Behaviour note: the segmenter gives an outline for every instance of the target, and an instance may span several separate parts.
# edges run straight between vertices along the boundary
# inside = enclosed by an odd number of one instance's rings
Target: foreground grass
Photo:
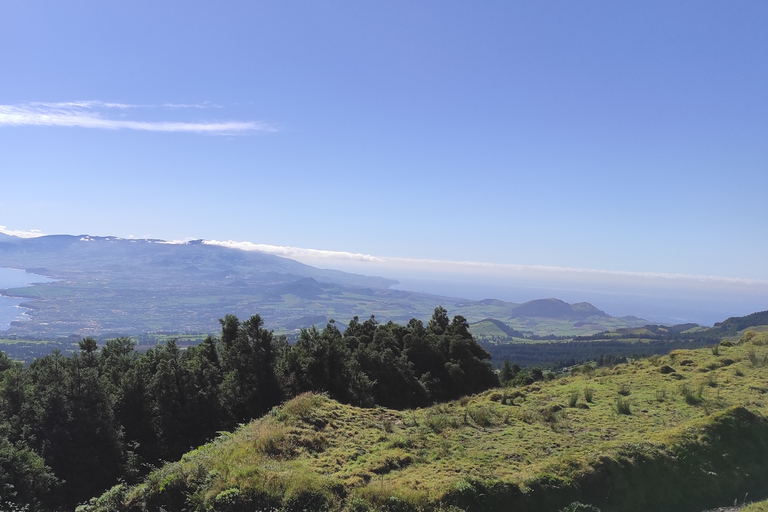
[[[741,512],[768,512],[768,501],[763,501],[754,503],[748,505],[741,510]]]
[[[739,345],[673,353],[607,369],[585,369],[578,375],[516,389],[500,389],[429,408],[410,411],[354,408],[312,393],[300,396],[262,418],[193,451],[150,474],[142,484],[130,488],[121,484],[83,508],[81,512],[101,510],[233,511],[246,510],[497,510],[554,511],[576,500],[608,510],[693,510],[732,502],[768,478],[768,350],[759,337]]]

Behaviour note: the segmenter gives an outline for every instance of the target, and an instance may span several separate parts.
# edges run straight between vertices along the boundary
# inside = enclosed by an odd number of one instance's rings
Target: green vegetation
[[[70,508],[121,480],[133,482],[163,460],[175,460],[185,452],[215,437],[218,432],[263,415],[285,399],[308,391],[325,392],[336,400],[361,406],[383,405],[396,408],[425,406],[482,391],[498,385],[498,379],[487,361],[488,356],[469,335],[466,321],[459,315],[450,320],[445,309],[438,307],[427,325],[414,319],[405,326],[353,318],[343,335],[331,322],[324,330],[304,329],[294,346],[264,327],[258,314],[242,322],[231,314],[221,320],[221,336],[182,350],[173,339],[139,354],[129,338],[110,339],[100,350],[94,338],[83,338],[72,358],[57,352],[35,360],[26,368],[0,353],[0,487],[4,501],[19,507],[29,506],[36,510]],[[301,422],[314,414],[296,402],[281,411],[282,417]],[[279,438],[264,439],[264,451],[281,453]],[[322,436],[307,441],[318,451],[323,445]],[[484,422],[482,409],[473,412],[477,422]]]
[[[312,510],[526,510],[530,511],[573,510],[697,510],[742,499],[747,492],[761,488],[768,474],[768,381],[763,370],[750,362],[749,351],[756,348],[749,340],[741,345],[721,346],[717,356],[709,349],[674,351],[667,356],[585,371],[549,382],[543,381],[516,388],[500,388],[425,408],[401,411],[379,407],[362,409],[316,394],[304,394],[271,410],[269,414],[184,455],[180,461],[166,464],[135,486],[121,484],[82,508],[81,512],[143,510],[299,510],[310,502]],[[591,401],[579,401],[588,388]],[[660,372],[667,365],[675,372]]]
[[[735,330],[713,350],[711,342],[699,350],[680,350],[616,365],[621,358],[601,357],[596,363],[572,366],[561,375],[504,361],[497,375],[491,371],[487,354],[471,336],[466,320],[437,307],[427,325],[413,319],[406,325],[353,318],[343,333],[334,323],[302,330],[294,345],[265,328],[258,314],[244,321],[230,314],[220,321],[221,335],[183,349],[171,338],[141,354],[129,338],[115,338],[99,347],[95,338],[82,338],[71,358],[56,352],[24,366],[0,354],[0,488],[4,509],[39,511],[70,509],[92,497],[80,512],[159,510],[176,511],[305,510],[354,511],[525,510],[691,510],[741,498],[768,478],[768,380],[765,376],[766,345],[761,325]]]
[[[29,269],[57,281],[2,291],[21,300],[29,319],[11,323],[10,334],[54,338],[72,335],[98,337],[102,339],[162,332],[215,334],[218,329],[218,319],[229,313],[245,317],[258,310],[267,327],[292,339],[302,328],[314,325],[322,329],[330,319],[345,320],[356,316],[366,318],[373,314],[380,320],[406,323],[412,318],[428,321],[435,304],[441,304],[472,322],[494,317],[504,337],[514,333],[504,325],[539,335],[588,335],[614,328],[641,326],[643,321],[612,318],[589,304],[569,304],[553,299],[536,300],[523,304],[492,300],[473,301],[391,289],[395,281],[310,267],[288,259],[262,253],[237,250],[193,241],[186,244],[167,244],[157,240],[128,240],[112,237],[77,237],[61,235],[26,239],[4,240],[0,245],[0,267]]]
[[[762,501],[760,502],[752,503],[743,508],[740,512],[768,512],[768,501]]]

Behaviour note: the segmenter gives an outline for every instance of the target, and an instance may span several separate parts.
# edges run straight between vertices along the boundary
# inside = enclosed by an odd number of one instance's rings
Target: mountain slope
[[[475,301],[390,289],[395,280],[320,269],[270,254],[211,245],[199,240],[184,243],[91,236],[52,235],[28,239],[9,237],[0,240],[0,267],[20,268],[54,278],[56,282],[2,291],[6,295],[23,299],[30,320],[12,323],[10,333],[35,336],[100,335],[134,335],[148,332],[207,333],[218,330],[218,319],[229,313],[246,318],[257,312],[265,319],[267,327],[289,333],[301,318],[334,318],[345,324],[355,316],[366,318],[373,314],[381,321],[406,322],[412,318],[428,319],[437,305],[442,305],[453,314],[461,314],[471,321],[494,318],[521,330],[511,319],[532,315],[557,322],[555,328],[538,320],[523,330],[540,334],[555,332],[593,333],[617,326],[635,327],[647,323],[613,319],[595,307],[585,303],[570,305],[553,298],[520,304],[495,300]],[[574,321],[590,318],[589,326],[574,326]]]
[[[263,417],[161,468],[136,487],[117,486],[81,512],[138,510],[142,509],[236,511],[267,509],[296,510],[434,510],[438,509],[541,512],[557,510],[576,499],[610,511],[696,510],[728,503],[762,486],[768,475],[768,399],[763,362],[753,363],[751,353],[764,354],[765,346],[748,343],[741,346],[720,346],[717,355],[711,349],[677,351],[667,356],[599,370],[584,370],[571,377],[514,389],[493,390],[471,398],[414,411],[360,409],[340,404],[319,395],[302,395]]]

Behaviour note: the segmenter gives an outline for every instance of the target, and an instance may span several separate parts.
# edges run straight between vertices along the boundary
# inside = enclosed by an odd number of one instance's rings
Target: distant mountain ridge
[[[355,316],[367,318],[374,314],[379,321],[406,322],[412,318],[428,319],[437,305],[445,307],[451,315],[461,314],[471,322],[489,318],[496,319],[513,331],[544,333],[571,329],[580,334],[600,331],[612,327],[635,327],[648,323],[643,320],[618,320],[588,303],[569,304],[555,298],[533,300],[520,304],[493,299],[478,301],[391,289],[396,280],[316,268],[290,259],[266,253],[224,247],[197,240],[181,243],[152,239],[127,239],[109,236],[74,235],[52,235],[35,238],[20,238],[6,235],[0,238],[0,267],[21,268],[59,280],[22,289],[4,290],[4,294],[22,299],[30,320],[13,323],[9,332],[42,336],[128,334],[159,331],[184,332],[215,332],[218,327],[218,319],[230,313],[246,318],[257,312],[265,319],[267,327],[284,332],[296,329],[302,319],[321,325],[332,317],[343,324]]]

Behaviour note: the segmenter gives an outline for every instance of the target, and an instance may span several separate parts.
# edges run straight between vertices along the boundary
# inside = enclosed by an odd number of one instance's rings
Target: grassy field
[[[555,511],[577,500],[611,511],[694,510],[729,504],[749,493],[763,492],[768,474],[768,347],[761,332],[739,345],[677,351],[609,369],[582,368],[570,376],[517,389],[497,389],[449,403],[416,410],[361,409],[337,403],[321,395],[305,394],[273,410],[270,414],[185,455],[182,460],[159,468],[137,487],[118,486],[82,510],[305,510],[488,510]]]

